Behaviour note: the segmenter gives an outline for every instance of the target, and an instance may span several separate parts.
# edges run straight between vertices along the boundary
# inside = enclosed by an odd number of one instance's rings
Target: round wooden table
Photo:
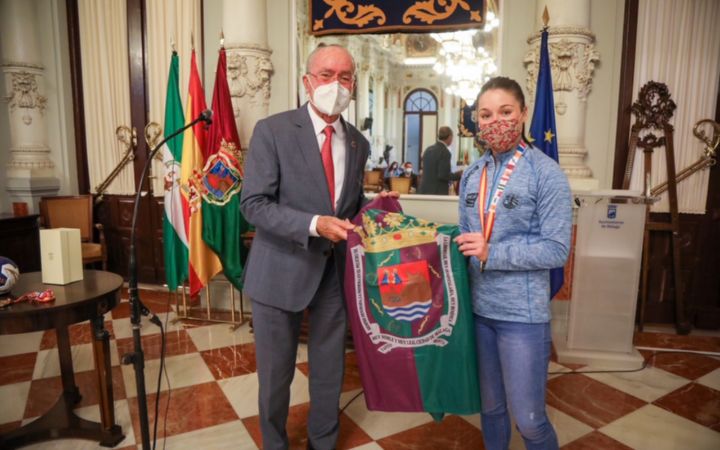
[[[54,302],[42,304],[23,302],[0,309],[0,334],[24,333],[50,329],[56,329],[63,393],[53,407],[45,414],[31,423],[0,436],[0,448],[17,448],[34,442],[64,438],[78,438],[98,441],[101,446],[113,447],[124,438],[121,427],[115,423],[109,343],[109,334],[104,327],[104,315],[118,304],[123,280],[121,276],[106,271],[85,270],[83,280],[64,285],[42,284],[41,272],[22,273],[11,293],[14,298],[28,292],[52,289],[56,298]],[[75,382],[68,328],[70,324],[90,320],[93,337],[93,349],[100,403],[101,423],[92,422],[81,418],[74,414],[73,410],[81,398]]]

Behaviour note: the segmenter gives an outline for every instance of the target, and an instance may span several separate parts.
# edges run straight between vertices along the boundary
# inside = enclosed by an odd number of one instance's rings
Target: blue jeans
[[[511,433],[511,428],[508,405],[514,420],[528,450],[558,449],[558,443],[555,431],[546,414],[545,397],[548,364],[551,352],[551,332],[549,323],[531,324],[496,320],[474,315],[478,355],[480,387],[482,402],[481,419],[484,444],[488,450],[508,450]]]

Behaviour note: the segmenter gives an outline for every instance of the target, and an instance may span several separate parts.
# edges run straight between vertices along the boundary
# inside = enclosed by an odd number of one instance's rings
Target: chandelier
[[[446,76],[451,82],[445,89],[448,94],[459,96],[469,105],[473,104],[483,84],[497,72],[497,68],[491,54],[482,46],[474,45],[474,39],[478,33],[488,33],[499,26],[499,20],[491,10],[487,15],[485,26],[483,30],[466,30],[444,33],[432,33],[431,37],[437,41],[440,45],[438,56],[433,68],[437,73]]]

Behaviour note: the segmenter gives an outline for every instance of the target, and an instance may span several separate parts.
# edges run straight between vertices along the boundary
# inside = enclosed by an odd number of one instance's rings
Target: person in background
[[[391,157],[390,155],[394,146],[387,144],[384,149],[382,159],[387,162],[389,162]]]
[[[451,167],[451,156],[450,146],[453,140],[453,134],[451,128],[443,125],[438,131],[438,141],[434,144],[428,147],[423,153],[422,177],[418,194],[449,195],[449,183],[460,179],[462,172],[453,173]]]
[[[410,188],[411,194],[417,190],[417,175],[414,171],[413,163],[408,161],[404,163],[400,172],[398,176],[407,178],[411,178],[411,183]]]
[[[388,179],[389,178],[399,176],[401,172],[401,170],[397,161],[393,161],[386,169],[384,173],[384,178]]]
[[[287,449],[289,444],[286,428],[290,398],[290,386],[294,376],[301,322],[307,310],[309,321],[308,343],[310,408],[307,422],[308,448],[326,450],[335,449],[339,428],[338,408],[344,372],[346,325],[346,314],[341,285],[345,258],[344,242],[353,226],[347,219],[356,215],[365,201],[363,194],[363,170],[369,154],[369,143],[356,128],[342,119],[341,114],[348,106],[355,82],[355,64],[349,52],[339,45],[328,45],[316,48],[308,57],[303,83],[311,101],[300,108],[271,116],[258,122],[251,138],[241,199],[241,212],[257,228],[244,273],[244,289],[251,299],[259,386],[259,417],[264,449]]]
[[[508,449],[511,433],[510,411],[527,449],[559,449],[556,433],[546,414],[545,396],[548,366],[551,350],[549,269],[564,265],[569,253],[572,221],[571,194],[567,178],[556,162],[528,143],[523,134],[527,113],[523,92],[516,81],[504,77],[495,77],[483,86],[476,102],[479,136],[488,151],[466,170],[460,182],[459,207],[460,236],[456,238],[460,251],[469,258],[469,269],[476,334],[482,404],[481,418],[484,444],[488,450]]]

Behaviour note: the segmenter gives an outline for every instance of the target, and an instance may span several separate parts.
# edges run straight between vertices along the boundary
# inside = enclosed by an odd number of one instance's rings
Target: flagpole
[[[140,198],[144,195],[142,188],[151,163],[159,149],[168,141],[181,133],[186,129],[202,121],[211,124],[211,110],[205,110],[194,120],[171,134],[161,141],[150,153],[143,168],[135,199],[131,225],[130,250],[128,269],[128,290],[131,307],[131,317],[134,351],[123,355],[122,360],[123,365],[134,364],[139,418],[143,450],[150,450],[149,428],[144,373],[144,354],[142,348],[140,329],[141,325],[141,316],[148,316],[151,322],[162,329],[162,323],[158,316],[152,313],[142,302],[138,293],[138,274],[136,254],[136,227]]]

